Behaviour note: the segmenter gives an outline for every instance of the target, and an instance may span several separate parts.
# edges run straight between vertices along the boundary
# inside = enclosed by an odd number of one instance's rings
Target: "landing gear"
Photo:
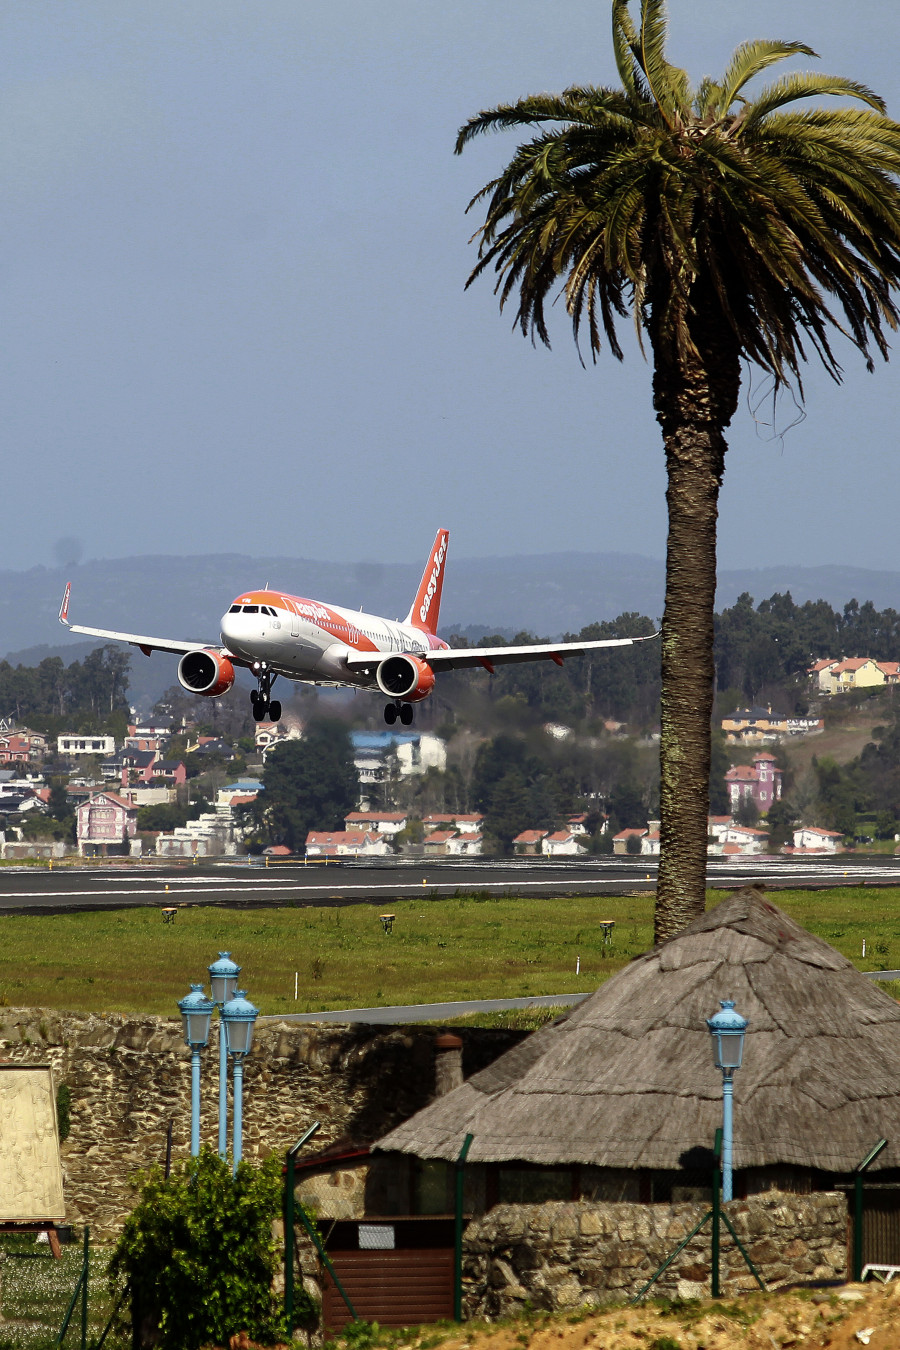
[[[403,704],[398,702],[389,704],[384,708],[384,719],[387,725],[394,725],[398,718],[402,724],[408,726],[412,724],[414,713],[413,707],[409,704]]]
[[[263,666],[257,670],[258,686],[256,690],[251,690],[250,697],[253,717],[256,722],[269,720],[276,722],[281,718],[282,708],[280,701],[270,699],[271,688],[276,676]]]

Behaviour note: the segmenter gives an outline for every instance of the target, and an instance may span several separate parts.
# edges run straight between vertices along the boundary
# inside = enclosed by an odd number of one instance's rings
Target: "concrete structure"
[[[134,850],[140,853],[140,841],[135,839],[137,828],[137,807],[114,793],[102,791],[93,794],[76,808],[76,834],[79,852],[84,856],[126,856]]]

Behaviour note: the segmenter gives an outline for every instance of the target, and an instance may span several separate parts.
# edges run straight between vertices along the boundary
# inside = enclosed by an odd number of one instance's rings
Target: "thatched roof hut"
[[[632,962],[569,1013],[538,1032],[377,1142],[377,1149],[451,1161],[457,1158],[466,1133],[473,1134],[469,1162],[589,1165],[617,1169],[684,1169],[696,1147],[708,1148],[721,1121],[722,1077],[714,1066],[706,1019],[718,1010],[718,999],[732,998],[749,1022],[742,1067],[735,1076],[735,1168],[742,1169],[788,1165],[833,1174],[850,1172],[881,1135],[890,1141],[872,1170],[900,1167],[900,1006],[856,971],[849,960],[799,926],[756,888],[736,892],[670,940]]]

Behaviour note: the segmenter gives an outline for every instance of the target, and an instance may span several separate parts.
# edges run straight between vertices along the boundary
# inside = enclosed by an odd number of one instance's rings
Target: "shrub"
[[[63,1083],[58,1088],[56,1096],[57,1121],[58,1125],[59,1141],[63,1142],[69,1137],[71,1125],[71,1093],[69,1087]]]
[[[110,1263],[110,1278],[114,1286],[124,1274],[130,1281],[135,1345],[158,1345],[163,1350],[197,1350],[205,1344],[227,1345],[231,1335],[246,1330],[254,1341],[268,1343],[283,1339],[281,1309],[272,1292],[272,1281],[280,1257],[272,1233],[272,1221],[280,1215],[282,1194],[281,1157],[274,1155],[258,1168],[242,1162],[233,1178],[230,1165],[206,1148],[199,1157],[175,1168],[167,1181],[157,1167],[143,1176],[140,1201],[128,1218]]]

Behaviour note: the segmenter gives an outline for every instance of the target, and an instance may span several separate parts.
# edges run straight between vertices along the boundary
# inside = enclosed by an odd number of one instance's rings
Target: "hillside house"
[[[306,840],[306,857],[361,857],[384,856],[392,854],[393,850],[387,837],[374,831],[360,830],[349,830],[345,831],[309,831]]]
[[[116,794],[104,791],[92,795],[76,807],[76,834],[79,852],[85,857],[108,856],[128,856],[132,851],[132,840],[136,843],[139,852],[140,844],[135,838],[137,830],[137,807]]]
[[[840,851],[842,836],[839,832],[811,826],[801,826],[793,831],[793,847],[795,851],[826,853],[832,854]]]
[[[423,847],[425,856],[446,856],[448,852],[448,845],[451,840],[458,837],[456,830],[451,829],[433,830],[424,836]]]
[[[733,814],[737,812],[741,806],[752,800],[760,814],[767,812],[772,804],[781,798],[783,773],[773,756],[765,753],[756,756],[752,765],[736,765],[724,775]]]
[[[722,729],[727,741],[733,744],[775,743],[794,736],[816,734],[824,731],[824,719],[792,717],[772,712],[772,708],[752,707],[738,710],[722,719]]]
[[[446,850],[448,856],[463,856],[468,857],[481,856],[482,852],[483,838],[482,833],[456,831],[447,841]]]
[[[115,753],[116,745],[114,736],[105,735],[83,735],[71,733],[58,736],[57,741],[57,752],[60,757],[65,758],[86,755],[108,757]]]
[[[725,855],[751,855],[765,853],[768,847],[768,832],[756,828],[731,824],[724,833],[722,850]]]
[[[825,659],[815,662],[808,672],[817,685],[820,692],[826,694],[838,694],[858,689],[900,684],[900,663],[891,661],[879,661],[872,658],[856,658],[836,660]]]
[[[47,738],[43,733],[31,731],[28,727],[3,732],[0,736],[0,764],[23,763],[37,762],[44,758],[47,752]]]
[[[541,843],[549,832],[545,830],[531,829],[523,831],[512,840],[514,853],[518,856],[536,856],[542,852]]]
[[[648,833],[647,828],[639,828],[629,827],[621,831],[617,834],[613,836],[613,853],[619,856],[623,856],[629,853],[628,841],[635,836],[640,842]]]
[[[345,818],[345,831],[363,831],[377,833],[386,836],[392,836],[398,834],[408,826],[408,815],[403,812],[376,811],[372,812],[362,811],[356,811],[347,814]]]
[[[423,818],[423,827],[426,834],[436,829],[447,829],[451,827],[464,834],[469,833],[473,834],[480,833],[485,819],[484,815],[479,813],[459,814],[445,814],[431,813]]]
[[[570,857],[583,856],[587,851],[585,845],[572,830],[561,830],[545,836],[541,842],[541,850],[545,857]]]

